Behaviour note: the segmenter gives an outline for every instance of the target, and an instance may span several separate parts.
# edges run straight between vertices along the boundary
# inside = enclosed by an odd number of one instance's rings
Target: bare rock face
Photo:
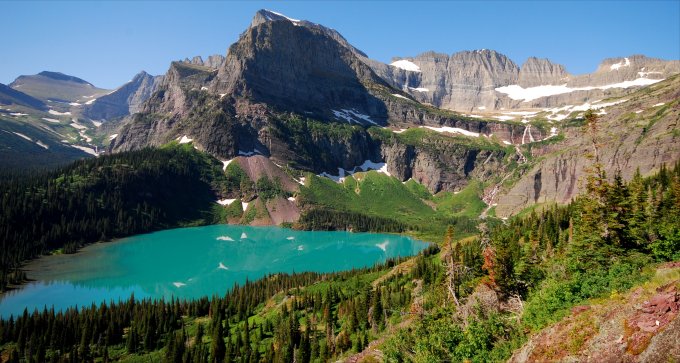
[[[680,76],[676,76],[671,79],[658,84],[651,90],[643,90],[630,95],[630,100],[608,109],[607,114],[601,116],[599,122],[598,140],[600,161],[605,168],[607,175],[612,178],[619,171],[624,180],[630,180],[638,168],[642,175],[652,174],[664,164],[668,166],[680,158],[680,144],[677,134],[672,131],[680,127],[680,108],[677,103],[680,98]],[[501,217],[508,217],[535,203],[566,203],[583,190],[583,182],[588,169],[592,166],[593,160],[585,156],[593,153],[591,138],[581,127],[565,128],[565,141],[535,151],[544,155],[539,163],[522,177],[510,190],[505,191],[498,202],[497,215]]]
[[[568,79],[569,75],[564,67],[561,65],[553,63],[547,59],[541,59],[533,57],[530,57],[522,66],[519,72],[518,84],[523,87],[531,87],[545,85],[555,85],[564,84]]]
[[[144,102],[149,99],[160,83],[162,83],[163,76],[152,76],[143,71],[133,77],[132,80],[111,93],[96,99],[93,103],[83,105],[83,115],[94,120],[109,120],[118,118],[139,112]]]
[[[414,57],[396,58],[392,61],[407,61],[414,65],[409,67],[387,65],[371,60],[364,60],[376,73],[391,85],[409,94],[416,100],[442,108],[465,112],[520,108],[543,108],[583,103],[594,100],[623,95],[633,92],[642,85],[650,84],[649,80],[662,80],[680,72],[680,61],[667,61],[635,55],[629,57],[605,59],[594,73],[576,76],[569,74],[563,66],[544,59],[531,57],[520,68],[504,55],[491,50],[457,52],[450,56],[433,52],[427,52]],[[505,92],[501,92],[495,89],[507,86],[520,87],[524,89],[543,86],[563,86],[569,89],[561,93],[528,99],[515,97]]]
[[[680,61],[666,61],[659,59],[651,58],[641,55],[631,55],[633,56],[620,58],[609,58],[602,61],[597,70],[593,73],[580,76],[572,77],[567,84],[570,87],[580,87],[609,85],[642,78],[659,80],[667,78],[680,72]]]
[[[447,109],[468,111],[480,107],[495,109],[496,102],[495,88],[514,82],[518,76],[519,69],[509,58],[492,50],[476,50],[456,53],[450,56],[433,52],[428,52],[412,58],[404,58],[418,67],[419,71],[403,70],[399,71],[391,70],[392,74],[399,77],[391,83],[397,85],[402,82],[401,89],[410,94],[418,101]],[[384,71],[379,73],[390,75]]]
[[[205,60],[200,56],[196,56],[190,59],[186,58],[183,62],[188,64],[206,67],[214,69],[220,68],[223,64],[226,58],[222,55],[216,54],[215,55],[211,55]]]
[[[487,150],[449,142],[445,143],[424,139],[422,145],[410,145],[401,143],[394,137],[381,143],[381,153],[391,174],[402,181],[413,179],[427,187],[433,194],[442,190],[456,191],[465,187],[470,179],[489,180],[504,168],[503,161],[506,153],[502,150]]]
[[[370,85],[386,85],[384,81],[356,56],[356,50],[338,40],[345,40],[336,33],[312,23],[298,21],[262,11],[257,13],[250,28],[244,32],[238,42],[230,47],[226,60],[210,88],[221,94],[231,94],[237,97],[246,97],[256,102],[266,103],[279,109],[304,114],[313,115],[319,118],[342,120],[343,116],[339,116],[332,111],[341,111],[355,122],[362,124],[385,124],[387,119],[386,110],[381,101],[371,94]]]

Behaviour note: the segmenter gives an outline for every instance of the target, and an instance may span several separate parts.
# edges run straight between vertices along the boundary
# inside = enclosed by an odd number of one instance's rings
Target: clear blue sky
[[[520,65],[530,56],[548,58],[565,66],[569,72],[577,74],[592,72],[603,58],[641,54],[666,59],[680,59],[680,0],[667,1],[547,1],[543,2],[483,1],[472,2],[454,1],[335,1],[269,1],[146,2],[30,1],[16,2],[0,1],[0,82],[5,84],[22,74],[34,74],[44,70],[58,71],[80,77],[100,87],[114,88],[129,80],[141,70],[160,75],[167,70],[170,61],[196,55],[225,54],[228,47],[248,25],[256,10],[266,8],[283,13],[293,18],[310,20],[338,30],[353,44],[374,59],[387,62],[394,56],[411,56],[430,50],[446,53],[483,48],[498,50]]]

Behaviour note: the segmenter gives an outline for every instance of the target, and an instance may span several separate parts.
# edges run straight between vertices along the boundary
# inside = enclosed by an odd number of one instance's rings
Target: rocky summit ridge
[[[673,118],[677,109],[677,86],[680,61],[665,61],[638,55],[604,60],[593,74],[571,75],[564,66],[533,56],[520,66],[498,51],[484,49],[447,54],[427,52],[417,56],[394,58],[389,65],[371,59],[334,30],[309,21],[295,19],[270,10],[260,10],[224,56],[194,57],[172,62],[164,76],[152,76],[142,72],[118,89],[71,109],[74,115],[105,124],[97,130],[108,142],[108,152],[133,150],[175,142],[186,143],[225,162],[238,157],[264,157],[278,165],[339,179],[365,165],[381,165],[389,175],[401,181],[416,180],[431,192],[463,190],[473,179],[484,186],[483,201],[501,217],[511,216],[532,205],[568,201],[579,192],[578,182],[589,164],[582,152],[589,142],[581,127],[583,112],[590,108],[597,110],[604,123],[626,132],[626,138],[612,139],[604,152],[608,174],[624,168],[626,178],[639,166],[643,173],[651,173],[664,163],[678,159],[680,152],[676,147]]]
[[[636,55],[620,58],[605,59],[594,73],[582,75],[570,75],[564,67],[549,60],[530,57],[520,68],[506,56],[492,50],[463,51],[449,55],[432,52],[427,52],[414,57],[397,58],[389,65],[371,61],[372,68],[393,86],[401,89],[420,101],[442,108],[464,112],[555,107],[576,102],[623,95],[640,86],[652,84],[680,72],[680,61],[667,61]]]

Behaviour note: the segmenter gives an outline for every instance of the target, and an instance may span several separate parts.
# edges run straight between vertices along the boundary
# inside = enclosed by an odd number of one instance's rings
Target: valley
[[[663,60],[636,54],[602,60],[593,73],[571,74],[565,66],[532,55],[522,65],[493,49],[466,50],[448,54],[431,51],[381,62],[370,58],[333,28],[262,8],[224,53],[173,60],[164,75],[152,75],[142,70],[120,87],[104,90],[78,77],[50,71],[19,76],[0,91],[0,362],[398,362],[671,361],[680,358],[677,333],[680,284],[680,59]]]

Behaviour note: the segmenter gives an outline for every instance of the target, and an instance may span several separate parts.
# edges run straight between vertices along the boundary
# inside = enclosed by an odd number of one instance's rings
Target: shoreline
[[[5,297],[22,289],[29,284],[38,281],[46,280],[36,275],[35,271],[40,270],[40,261],[48,258],[52,259],[67,258],[75,256],[81,256],[87,249],[112,243],[119,242],[124,239],[132,237],[179,229],[209,227],[213,226],[240,227],[288,230],[292,232],[343,232],[354,235],[369,234],[378,234],[407,237],[416,243],[426,246],[437,245],[437,243],[428,241],[412,233],[404,232],[357,232],[345,230],[335,231],[320,231],[295,229],[288,226],[278,226],[274,225],[262,226],[253,226],[237,224],[221,223],[196,226],[178,227],[163,229],[121,237],[103,241],[101,240],[85,244],[81,246],[73,253],[64,253],[62,248],[56,249],[32,259],[23,262],[19,268],[25,275],[26,279],[18,283],[8,284],[4,291],[0,292],[0,301],[4,299]]]

